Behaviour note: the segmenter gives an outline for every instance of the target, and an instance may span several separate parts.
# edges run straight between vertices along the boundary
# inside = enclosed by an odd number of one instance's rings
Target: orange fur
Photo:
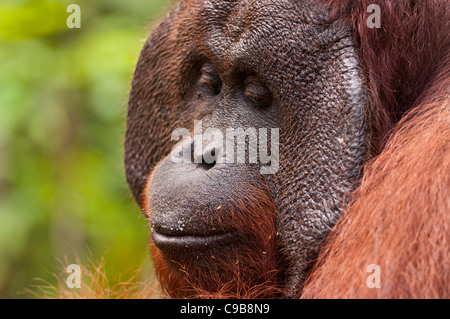
[[[90,259],[88,262],[82,262],[80,258],[76,257],[76,264],[80,266],[81,272],[81,288],[69,288],[66,282],[69,275],[66,271],[66,267],[71,264],[66,257],[64,261],[58,260],[61,271],[52,274],[54,280],[48,281],[38,278],[34,279],[36,283],[20,292],[20,294],[36,298],[53,299],[155,299],[164,297],[154,275],[149,276],[141,270],[135,270],[130,273],[114,274],[114,279],[109,279],[105,268],[106,262],[104,258],[96,261]],[[140,278],[146,278],[141,281]]]
[[[428,101],[412,111],[400,124],[382,154],[376,158],[366,167],[361,185],[353,195],[353,200],[332,233],[302,293],[302,298],[450,298],[450,123],[449,72],[444,70],[440,79],[429,91],[433,96]],[[378,264],[381,270],[381,288],[368,288],[366,284],[367,276],[366,267],[371,264]]]
[[[354,32],[360,43],[362,57],[368,71],[372,94],[371,107],[376,119],[373,154],[382,153],[366,165],[360,187],[350,196],[351,200],[328,239],[303,290],[298,294],[306,298],[450,298],[450,113],[450,63],[449,4],[444,1],[424,1],[416,3],[412,1],[400,0],[395,2],[365,0],[354,2],[347,0],[328,1],[334,16],[342,16],[353,26]],[[364,25],[368,15],[364,10],[369,3],[378,3],[382,11],[382,29],[369,29]],[[366,269],[369,264],[378,264],[381,270],[381,288],[368,289],[366,282],[368,275]]]

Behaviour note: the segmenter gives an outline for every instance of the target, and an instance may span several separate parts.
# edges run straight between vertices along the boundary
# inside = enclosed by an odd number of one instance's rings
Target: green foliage
[[[75,261],[75,256],[89,256],[95,259],[105,256],[110,273],[118,273],[148,265],[148,229],[145,221],[131,196],[125,180],[123,164],[123,147],[125,128],[127,97],[134,67],[142,45],[149,32],[148,24],[163,16],[167,9],[167,0],[151,0],[19,1],[0,1],[0,297],[17,298],[17,292],[29,287],[35,277],[51,281],[52,277],[49,272],[59,273],[57,258]],[[67,5],[71,3],[79,4],[81,9],[81,29],[67,29]]]

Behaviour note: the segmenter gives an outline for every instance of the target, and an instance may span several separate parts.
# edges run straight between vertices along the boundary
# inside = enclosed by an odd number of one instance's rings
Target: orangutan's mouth
[[[152,232],[152,238],[153,242],[157,248],[161,250],[183,248],[198,248],[203,247],[207,248],[208,246],[219,245],[217,244],[223,245],[232,241],[235,237],[235,232],[230,232],[208,235],[193,235],[185,234],[169,235],[156,231],[153,227]]]

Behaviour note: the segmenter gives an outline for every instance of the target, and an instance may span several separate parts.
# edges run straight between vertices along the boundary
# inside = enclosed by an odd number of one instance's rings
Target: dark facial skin
[[[277,274],[274,278],[284,297],[293,297],[303,282],[323,240],[335,223],[344,204],[344,195],[353,188],[361,165],[366,158],[368,139],[366,100],[367,95],[357,50],[349,28],[340,22],[327,22],[327,13],[317,1],[284,1],[280,0],[246,1],[208,1],[194,0],[181,2],[152,33],[142,50],[133,80],[129,104],[126,141],[126,170],[128,182],[150,223],[155,250],[162,261],[157,268],[166,268],[179,277],[181,264],[193,281],[208,290],[215,289],[215,285],[202,285],[201,272],[220,271],[220,260],[231,262],[251,251],[261,251],[263,258],[271,259],[269,268],[275,268]],[[172,130],[184,127],[192,130],[194,120],[202,120],[203,128],[279,128],[280,139],[279,168],[275,174],[260,174],[261,164],[215,163],[208,165],[201,163],[173,163],[169,154],[176,141],[171,141]],[[260,229],[255,219],[265,220]],[[249,271],[248,280],[259,275]],[[226,281],[233,277],[226,275],[218,280]],[[218,156],[226,156],[225,148]],[[246,261],[254,262],[254,256]]]

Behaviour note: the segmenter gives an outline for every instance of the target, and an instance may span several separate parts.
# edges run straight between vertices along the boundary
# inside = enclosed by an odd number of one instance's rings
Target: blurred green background
[[[33,284],[33,278],[37,277],[54,282],[51,273],[61,271],[57,257],[75,263],[75,257],[96,259],[105,256],[108,276],[138,268],[151,269],[147,246],[149,230],[126,184],[123,165],[123,148],[125,129],[127,98],[134,68],[140,50],[151,28],[169,11],[170,3],[166,0],[38,0],[32,1],[0,0],[0,298],[18,298],[31,297],[17,293]],[[73,2],[81,7],[81,29],[69,29],[65,23],[69,15],[65,9]]]

